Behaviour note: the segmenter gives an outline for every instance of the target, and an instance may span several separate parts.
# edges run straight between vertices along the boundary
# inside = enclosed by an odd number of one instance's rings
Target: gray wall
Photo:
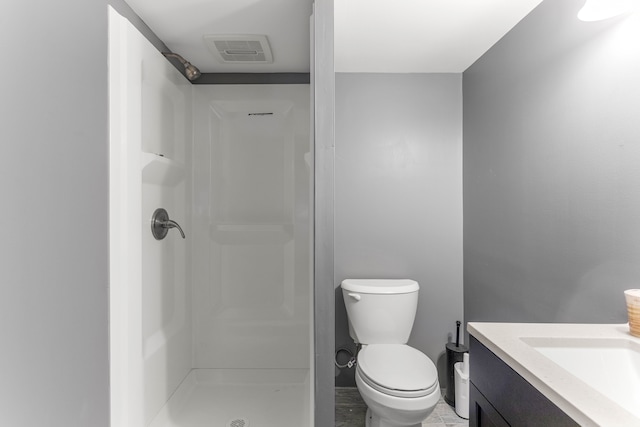
[[[9,0],[0,16],[0,37],[4,61],[0,71],[0,139],[2,150],[0,180],[3,232],[0,242],[0,335],[2,342],[0,363],[0,425],[24,427],[39,426],[107,426],[109,413],[108,357],[108,192],[107,1],[65,0],[61,2]],[[123,2],[117,0],[118,10],[131,13]]]
[[[336,306],[336,347],[353,347],[339,284],[344,278],[413,278],[421,284],[418,312],[409,343],[436,361],[444,350],[447,334],[455,330],[455,321],[462,318],[462,85],[460,74],[339,74],[336,78],[335,244]],[[336,380],[338,385],[353,385],[353,370],[344,370]]]
[[[10,426],[106,426],[108,422],[108,270],[107,101],[107,26],[106,1],[66,0],[62,3],[43,0],[28,2],[12,0],[0,19],[0,33],[3,55],[7,60],[0,69],[0,110],[2,149],[0,176],[3,212],[3,235],[0,241],[0,280],[2,292],[0,299],[2,349],[0,356],[0,424]]]
[[[334,132],[335,128],[334,117],[335,79],[333,56],[334,0],[315,0],[313,20],[311,79],[313,109],[314,157],[314,348],[315,387],[314,418],[316,427],[329,427],[334,425],[335,415],[333,363],[335,310],[333,296],[334,266],[334,167],[335,147]]]
[[[640,280],[640,92],[640,27],[637,17],[589,23],[578,21],[575,15],[583,2],[578,0],[546,0],[464,74],[464,282],[465,319],[469,321],[626,323],[623,289],[637,287]]]

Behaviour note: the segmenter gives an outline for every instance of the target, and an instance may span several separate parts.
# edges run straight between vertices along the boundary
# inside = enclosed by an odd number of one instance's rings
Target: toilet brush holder
[[[446,389],[444,399],[448,404],[455,407],[455,383],[454,374],[455,370],[454,367],[455,363],[463,361],[464,353],[468,353],[468,348],[463,345],[456,345],[456,343],[448,343],[446,346]]]

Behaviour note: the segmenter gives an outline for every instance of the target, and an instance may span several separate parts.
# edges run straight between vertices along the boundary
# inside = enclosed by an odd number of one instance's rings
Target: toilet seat
[[[418,350],[404,344],[371,344],[363,348],[358,354],[357,368],[363,381],[379,392],[393,396],[410,398],[425,396],[433,392],[439,387],[436,367],[428,357]]]

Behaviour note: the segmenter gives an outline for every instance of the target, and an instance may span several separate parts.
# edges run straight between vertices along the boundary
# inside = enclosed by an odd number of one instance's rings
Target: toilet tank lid
[[[341,286],[345,291],[369,294],[402,294],[416,292],[419,290],[419,286],[416,281],[408,279],[346,279],[342,281]]]

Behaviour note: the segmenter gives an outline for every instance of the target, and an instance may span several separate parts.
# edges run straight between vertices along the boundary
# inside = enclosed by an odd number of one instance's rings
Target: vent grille
[[[231,61],[235,62],[239,61],[246,62],[244,61],[253,62],[258,61],[263,62],[266,60],[261,43],[257,41],[238,41],[232,40],[230,41],[214,41],[216,48],[222,57],[227,62]]]
[[[228,421],[227,426],[228,427],[249,427],[249,423],[248,419],[244,418],[239,418]]]
[[[207,46],[216,59],[223,63],[273,63],[272,54],[266,36],[260,35],[207,35],[203,37]]]

